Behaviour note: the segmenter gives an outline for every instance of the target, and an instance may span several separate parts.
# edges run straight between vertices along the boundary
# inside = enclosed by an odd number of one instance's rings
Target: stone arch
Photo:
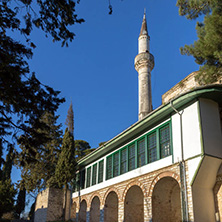
[[[155,222],[163,221],[174,222],[180,222],[182,221],[181,210],[180,187],[178,181],[173,177],[168,176],[164,176],[159,179],[158,180],[155,184],[152,193],[152,221]]]
[[[100,220],[100,200],[98,196],[94,195],[94,196],[90,203],[90,222],[99,222]]]
[[[127,191],[125,196],[124,199],[124,221],[131,222],[137,221],[142,222],[144,221],[144,193],[140,186],[136,185],[132,185]]]
[[[144,197],[148,196],[147,195],[147,191],[144,185],[138,181],[134,180],[135,181],[131,181],[131,182],[127,184],[126,188],[125,188],[123,193],[122,196],[122,201],[125,201],[125,198],[128,191],[131,187],[136,185],[136,186],[140,187],[140,188],[143,192]]]
[[[114,222],[118,222],[118,213],[119,197],[118,195],[115,191],[111,190],[106,196],[104,207],[104,222],[110,222],[110,221]]]
[[[74,201],[72,201],[71,207],[71,211],[70,216],[72,220],[74,219],[75,220],[76,219],[76,215],[77,203]]]
[[[98,192],[94,192],[89,199],[89,205],[90,205],[93,199],[93,198],[97,196],[99,198],[100,204],[102,199],[99,193]]]
[[[114,192],[117,194],[118,200],[120,200],[120,195],[118,191],[115,187],[111,187],[113,188],[109,188],[106,192],[104,196],[102,202],[103,207],[105,204],[106,199],[109,193],[113,191]]]
[[[150,186],[148,197],[152,197],[153,190],[156,183],[161,179],[165,177],[170,177],[174,178],[178,183],[180,187],[180,178],[178,174],[170,171],[166,171],[166,172],[161,173],[156,176],[153,180]]]
[[[87,208],[87,202],[84,198],[80,203],[79,213],[78,220],[80,222],[86,222],[86,218]]]

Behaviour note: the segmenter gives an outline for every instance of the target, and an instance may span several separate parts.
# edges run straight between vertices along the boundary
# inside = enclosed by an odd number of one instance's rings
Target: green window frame
[[[85,187],[85,176],[86,170],[84,169],[80,171],[80,189],[84,189]]]
[[[168,156],[171,155],[171,140],[170,129],[170,125],[168,124],[160,128],[159,133],[160,137],[159,135],[160,147],[160,157],[163,158]]]
[[[135,148],[135,143],[131,144],[128,148],[128,170],[130,171],[135,169],[135,159],[136,155]]]
[[[119,152],[117,152],[113,154],[113,177],[115,177],[119,175]]]
[[[98,177],[98,183],[99,183],[103,182],[103,178],[104,166],[104,160],[102,160],[99,162]]]
[[[148,163],[149,163],[153,162],[157,160],[157,136],[156,131],[148,135]]]
[[[127,168],[127,149],[126,146],[123,150],[122,148],[120,155],[121,153],[120,164],[120,174],[126,173],[128,169]]]
[[[106,159],[106,180],[118,176],[135,169],[143,166],[147,164],[166,157],[172,154],[171,122],[169,121],[161,125],[153,129],[153,130],[137,139],[128,145],[118,150],[110,155]]]
[[[113,177],[112,173],[113,163],[112,159],[112,155],[110,156],[108,156],[106,162],[107,160],[106,167],[106,178],[107,180],[112,178]]]
[[[88,168],[87,169],[87,174],[86,187],[90,187],[91,183],[91,167],[90,167]]]
[[[97,163],[93,165],[92,178],[92,185],[95,185],[97,182]]]
[[[146,145],[145,137],[141,139],[137,142],[137,167],[140,167],[145,165],[146,163],[146,159],[145,155]]]

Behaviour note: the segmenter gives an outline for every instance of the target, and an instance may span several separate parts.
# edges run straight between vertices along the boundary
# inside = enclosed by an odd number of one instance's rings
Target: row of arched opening
[[[181,213],[180,192],[180,188],[178,182],[174,178],[170,177],[164,177],[157,182],[153,190],[152,197],[152,222],[158,221],[179,222],[181,221]],[[144,208],[150,208],[144,201],[144,195],[142,190],[139,186],[135,185],[129,188],[126,194],[124,202],[124,221],[129,222],[136,222],[134,221],[143,222],[144,220]],[[91,202],[89,216],[89,222],[97,222],[101,221],[99,217],[104,217],[105,222],[118,222],[118,202],[119,204],[118,195],[113,190],[107,195],[104,207],[101,211],[100,207],[101,203],[99,197],[97,196],[94,197]],[[85,200],[81,200],[80,207],[78,214],[78,222],[86,222],[87,214],[87,204]],[[77,218],[75,212],[76,204],[72,210],[73,218]]]

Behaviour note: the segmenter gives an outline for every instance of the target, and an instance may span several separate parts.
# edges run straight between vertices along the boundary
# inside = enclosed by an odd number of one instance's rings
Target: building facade
[[[195,71],[162,96],[162,106],[152,111],[151,82],[151,72],[154,66],[154,58],[149,51],[149,39],[145,15],[144,16],[139,39],[139,53],[135,59],[135,67],[138,72],[139,84],[139,121],[79,161],[78,188],[72,195],[72,200],[70,217],[74,221],[140,222],[146,221],[169,222],[186,221],[205,222],[222,221],[222,189],[221,185],[222,177],[222,119],[222,87],[221,82],[206,86],[200,86],[195,80]]]
[[[139,45],[138,54],[135,59],[135,68],[138,73],[139,93],[139,114],[138,121],[127,129],[86,156],[77,163],[79,168],[76,191],[72,193],[70,211],[66,213],[66,218],[77,222],[178,222],[182,221],[199,222],[209,222],[222,221],[222,125],[222,86],[221,81],[211,85],[201,86],[195,81],[196,72],[192,73],[162,96],[162,105],[153,111],[152,107],[151,84],[151,72],[154,66],[154,58],[149,49],[149,38],[145,14],[144,16],[138,41]],[[44,221],[42,214],[48,221],[56,219],[49,217],[61,211],[60,206],[54,205],[55,201],[63,202],[62,197],[53,194],[58,191],[48,191],[38,195],[36,207],[36,221]],[[50,196],[53,201],[48,201]]]

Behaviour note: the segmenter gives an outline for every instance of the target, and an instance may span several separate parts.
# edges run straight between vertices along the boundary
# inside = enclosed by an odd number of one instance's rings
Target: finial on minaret
[[[139,93],[139,120],[140,120],[146,116],[146,115],[152,111],[152,105],[151,84],[151,72],[154,66],[154,59],[153,55],[148,51],[150,51],[149,44],[150,36],[149,38],[146,19],[146,9],[144,9],[144,14],[142,24],[138,41],[138,54],[135,58],[135,69],[136,69],[138,73]]]
[[[143,20],[140,32],[140,36],[143,35],[148,35],[147,27],[146,16],[146,10],[144,7],[144,13]]]

